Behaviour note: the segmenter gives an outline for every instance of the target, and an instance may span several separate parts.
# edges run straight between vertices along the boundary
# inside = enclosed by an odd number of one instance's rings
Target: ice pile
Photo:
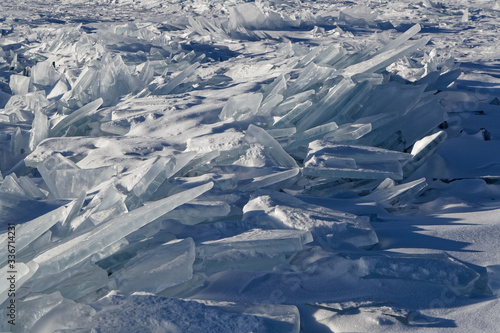
[[[202,294],[235,273],[269,274],[272,278],[242,288],[272,289],[274,277],[295,274],[298,279],[313,279],[309,266],[319,251],[333,262],[332,270],[345,269],[355,281],[390,278],[450,286],[459,295],[473,295],[480,287],[478,273],[448,257],[401,257],[367,252],[379,242],[370,220],[376,213],[359,216],[345,211],[352,206],[381,206],[392,213],[411,208],[412,201],[427,185],[425,178],[412,179],[412,174],[436,152],[445,140],[444,123],[448,117],[434,92],[445,88],[458,77],[450,64],[431,52],[417,69],[402,66],[398,61],[426,45],[430,39],[418,36],[419,24],[386,43],[351,50],[334,41],[314,47],[277,39],[272,41],[277,62],[252,65],[261,70],[240,77],[251,56],[228,49],[239,39],[259,41],[278,29],[303,29],[326,18],[308,16],[289,18],[258,2],[230,6],[227,15],[208,19],[193,15],[184,26],[127,24],[85,29],[81,25],[28,34],[19,29],[21,46],[34,38],[40,44],[34,49],[20,47],[5,57],[12,63],[7,102],[1,110],[0,159],[0,204],[4,207],[46,204],[52,208],[37,217],[24,219],[16,229],[16,260],[20,331],[56,331],[95,329],[106,331],[185,331],[185,321],[197,326],[196,314],[204,312],[203,330],[216,332],[282,330],[299,332],[299,309],[293,305],[247,304],[271,302],[254,298],[232,304]],[[340,19],[347,24],[372,26],[376,16],[362,7],[341,12]],[[334,207],[305,203],[316,196],[332,196],[345,200],[346,206]],[[2,222],[1,244],[8,247],[7,221]],[[1,255],[2,276],[7,275],[8,254]],[[2,286],[0,302],[9,302],[7,290]],[[305,291],[304,300],[314,297]],[[146,310],[154,315],[145,320]]]

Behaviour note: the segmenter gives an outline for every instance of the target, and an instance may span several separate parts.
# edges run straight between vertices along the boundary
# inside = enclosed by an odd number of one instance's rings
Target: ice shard
[[[29,147],[31,151],[35,150],[35,149],[39,143],[49,136],[49,128],[50,124],[47,116],[41,111],[39,107],[35,108],[34,115],[34,120],[33,118],[31,133],[30,131]]]
[[[447,136],[446,132],[440,131],[436,133],[423,138],[415,143],[411,152],[412,158],[403,165],[403,172],[405,177],[409,176],[434,154],[444,142]]]
[[[239,120],[257,114],[263,98],[263,95],[260,93],[248,93],[235,96],[230,98],[223,108],[219,116],[220,120],[226,120],[230,118],[234,118],[235,120]]]
[[[48,230],[57,223],[64,221],[71,207],[69,206],[62,206],[37,218],[17,226],[16,231],[16,237],[15,248],[16,252],[20,252],[32,242]],[[0,244],[7,250],[8,237],[8,233],[0,234]],[[7,261],[7,253],[5,250],[0,257],[0,263]]]
[[[89,103],[75,111],[74,111],[69,115],[64,118],[52,128],[50,129],[49,136],[53,137],[57,136],[61,136],[64,132],[66,130],[72,125],[95,112],[103,103],[103,98],[99,98]]]
[[[199,67],[200,63],[196,62],[184,70],[176,76],[173,78],[166,84],[158,86],[154,92],[155,94],[160,95],[166,95],[170,93],[175,89],[185,80],[194,74],[195,70]]]
[[[304,174],[316,177],[339,178],[376,179],[384,179],[388,177],[397,180],[403,179],[402,164],[410,158],[409,154],[392,151],[374,147],[350,145],[335,144],[324,141],[314,141],[309,146],[309,151],[305,161],[303,170]]]
[[[195,198],[204,193],[213,187],[213,183],[208,183],[182,192],[158,201],[146,203],[145,205],[125,214],[101,224],[92,230],[83,234],[72,237],[57,244],[52,248],[34,258],[33,261],[40,266],[37,276],[41,277],[46,275],[55,274],[64,270],[99,252],[100,250],[110,246],[131,233],[145,225],[164,215],[173,209]]]
[[[10,78],[9,82],[9,86],[13,94],[18,95],[24,95],[28,93],[29,92],[30,84],[30,78],[26,76],[22,75],[11,75]]]
[[[132,210],[140,206],[141,202],[147,201],[163,182],[171,175],[175,165],[175,160],[173,159],[162,157],[158,157],[141,179],[134,186],[125,201],[128,209]]]
[[[374,202],[378,203],[382,205],[389,206],[405,205],[413,199],[425,189],[428,185],[425,178],[421,178],[414,181],[397,185],[377,189],[368,195],[362,197],[362,201],[367,202]]]
[[[267,254],[290,253],[298,251],[302,249],[304,244],[310,243],[313,239],[309,231],[276,229],[272,230],[252,229],[252,230],[232,237],[211,241],[202,242],[196,250],[197,257],[204,258],[210,257],[220,252],[236,250],[237,251],[253,251],[258,253]]]
[[[349,76],[361,73],[373,72],[377,72],[384,69],[389,65],[398,59],[406,55],[411,53],[420,48],[426,45],[429,41],[431,37],[424,37],[410,42],[405,46],[394,49],[391,49],[384,52],[376,55],[369,59],[364,61],[350,66],[344,69],[343,73],[348,76]]]
[[[9,294],[11,294],[13,289],[18,290],[37,272],[38,266],[36,263],[30,262],[26,264],[21,262],[16,262],[14,267],[15,271],[13,272],[11,264],[3,266],[0,270],[0,277],[3,281],[0,288],[0,304],[4,304],[5,301],[10,298]],[[12,274],[16,274],[14,279],[11,278]],[[11,286],[12,283],[15,286]],[[3,248],[7,248],[6,246]]]
[[[53,61],[49,60],[37,63],[32,69],[31,72],[31,79],[33,84],[43,86],[52,86],[60,79],[60,74],[56,70]]]
[[[175,219],[186,225],[193,225],[205,222],[209,222],[227,216],[230,212],[230,207],[228,203],[221,201],[193,201],[193,202],[185,204],[173,210],[165,215],[165,219]]]
[[[274,228],[287,228],[310,231],[315,240],[323,246],[337,248],[343,243],[349,243],[361,248],[368,248],[378,243],[378,238],[370,224],[368,218],[320,206],[308,204],[296,198],[284,193],[276,192],[263,192],[255,194],[255,197],[251,199],[243,209],[244,214],[243,218],[253,222],[258,225]]]
[[[259,143],[269,150],[271,156],[276,166],[284,167],[289,168],[297,168],[298,166],[295,160],[287,153],[283,149],[279,143],[270,135],[263,129],[252,124],[248,128],[244,140],[248,143]]]
[[[105,270],[96,265],[92,265],[87,267],[82,268],[75,272],[69,277],[59,283],[42,291],[46,294],[48,293],[59,292],[64,298],[72,300],[77,300],[107,285],[109,281],[108,274]],[[36,285],[41,281],[35,281]]]
[[[149,250],[143,251],[125,264],[124,268],[114,273],[110,276],[115,279],[117,287],[125,294],[129,294],[137,291],[160,292],[164,289],[180,284],[187,281],[192,278],[193,272],[193,263],[195,259],[195,245],[191,238],[180,240],[174,240]]]

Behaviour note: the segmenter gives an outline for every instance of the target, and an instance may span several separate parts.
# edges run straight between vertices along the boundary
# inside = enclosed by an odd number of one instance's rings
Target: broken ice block
[[[377,189],[373,192],[366,196],[362,197],[362,201],[367,202],[374,202],[379,204],[392,206],[397,205],[405,205],[417,196],[424,189],[428,186],[425,177],[417,180],[410,182],[384,188]]]
[[[60,79],[60,75],[55,69],[54,64],[51,60],[47,60],[42,62],[37,63],[31,70],[31,79],[33,84],[44,86],[49,87],[47,86],[52,86]]]
[[[256,253],[248,251],[232,250],[229,250],[214,254],[207,258],[204,258],[201,264],[197,264],[196,271],[201,272],[208,276],[212,275],[218,272],[230,270],[255,271],[272,271],[274,267],[288,264],[286,257],[283,253],[275,254]]]
[[[26,76],[22,75],[11,75],[10,78],[9,82],[9,86],[12,92],[12,94],[17,95],[24,95],[28,93],[30,85],[30,78]]]
[[[392,151],[374,147],[336,144],[318,140],[310,143],[308,155],[304,163],[304,174],[316,177],[339,178],[376,179],[383,179],[389,177],[396,180],[401,180],[403,176],[401,164],[410,158],[409,154]]]
[[[109,281],[108,274],[105,270],[96,265],[92,265],[87,267],[83,267],[77,271],[72,272],[71,276],[67,277],[60,282],[43,290],[43,293],[60,292],[63,297],[67,299],[76,300],[89,294],[107,285]],[[35,283],[36,286],[41,281],[37,280]]]
[[[440,131],[436,133],[428,136],[416,142],[415,143],[411,152],[412,158],[403,165],[403,169],[404,177],[408,177],[435,153],[444,142],[447,136],[446,132]]]
[[[220,120],[226,120],[230,118],[234,118],[236,120],[240,120],[253,115],[257,114],[263,98],[263,95],[259,93],[247,93],[231,97],[225,105],[222,110],[219,116]]]
[[[33,261],[40,265],[37,275],[39,277],[57,273],[77,264],[85,259],[114,244],[124,237],[145,225],[159,218],[175,208],[195,198],[204,193],[213,187],[213,183],[209,183],[182,192],[158,201],[148,203],[128,213],[103,223],[92,230],[83,234],[75,236],[58,244],[52,248],[34,258]],[[96,258],[96,261],[101,259]]]
[[[87,116],[91,115],[93,113],[103,104],[103,98],[98,98],[92,102],[80,108],[64,118],[51,129],[49,133],[50,137],[61,136],[68,127],[73,124]]]
[[[317,242],[324,246],[337,248],[341,243],[349,243],[362,248],[368,248],[378,243],[378,238],[370,224],[368,217],[362,217],[320,206],[308,204],[296,198],[281,192],[265,192],[263,191],[248,202],[243,209],[244,214],[243,218],[261,226],[266,226],[274,228],[287,228],[311,231],[312,235]]]
[[[53,173],[55,185],[57,192],[57,198],[76,198],[80,194],[82,190],[89,191],[95,187],[109,180],[118,173],[114,167],[99,167],[101,168],[89,169],[64,169],[60,170],[56,169]]]
[[[230,206],[226,202],[220,201],[195,201],[183,205],[173,210],[165,215],[165,219],[175,219],[186,225],[194,225],[202,222],[209,221],[227,216],[230,212]]]
[[[192,266],[195,259],[195,248],[194,241],[190,238],[180,240],[174,240],[148,250],[141,252],[135,257],[126,263],[123,269],[117,272],[112,275],[115,279],[117,286],[122,293],[129,294],[138,291],[159,292],[165,289],[182,283],[192,278],[193,270]]]
[[[466,296],[470,294],[474,288],[475,282],[481,277],[478,273],[470,268],[448,256],[446,253],[442,255],[407,255],[365,256],[360,258],[358,264],[361,273],[364,278],[384,278],[414,280],[447,285],[454,293]]]
[[[197,257],[205,258],[210,257],[220,252],[233,250],[244,251],[253,251],[264,254],[271,254],[295,252],[303,249],[303,245],[313,241],[310,231],[294,230],[271,230],[253,229],[249,231],[232,237],[211,241],[202,242],[196,250]]]
[[[279,143],[270,135],[263,129],[252,124],[248,128],[244,140],[249,143],[259,143],[265,147],[269,152],[276,166],[279,166],[289,168],[297,168],[298,166],[295,160],[287,153],[283,149]]]
[[[148,200],[149,198],[167,178],[172,172],[175,166],[175,160],[173,159],[162,157],[158,157],[149,169],[132,189],[125,201],[128,210],[132,210],[140,206],[143,202]]]

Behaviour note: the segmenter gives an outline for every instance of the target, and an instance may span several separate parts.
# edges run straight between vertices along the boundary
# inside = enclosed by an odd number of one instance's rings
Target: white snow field
[[[155,332],[500,332],[500,2],[490,0],[424,1],[230,0],[20,0],[0,2],[0,291],[1,315],[0,332],[89,332],[112,333]]]

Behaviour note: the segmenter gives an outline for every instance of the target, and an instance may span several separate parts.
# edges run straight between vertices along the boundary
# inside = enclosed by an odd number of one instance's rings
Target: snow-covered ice
[[[414,331],[497,332],[499,301],[500,131],[499,2],[487,0],[445,2],[429,1],[257,1],[75,0],[47,1],[24,0],[0,3],[0,215],[2,332],[393,332]]]

